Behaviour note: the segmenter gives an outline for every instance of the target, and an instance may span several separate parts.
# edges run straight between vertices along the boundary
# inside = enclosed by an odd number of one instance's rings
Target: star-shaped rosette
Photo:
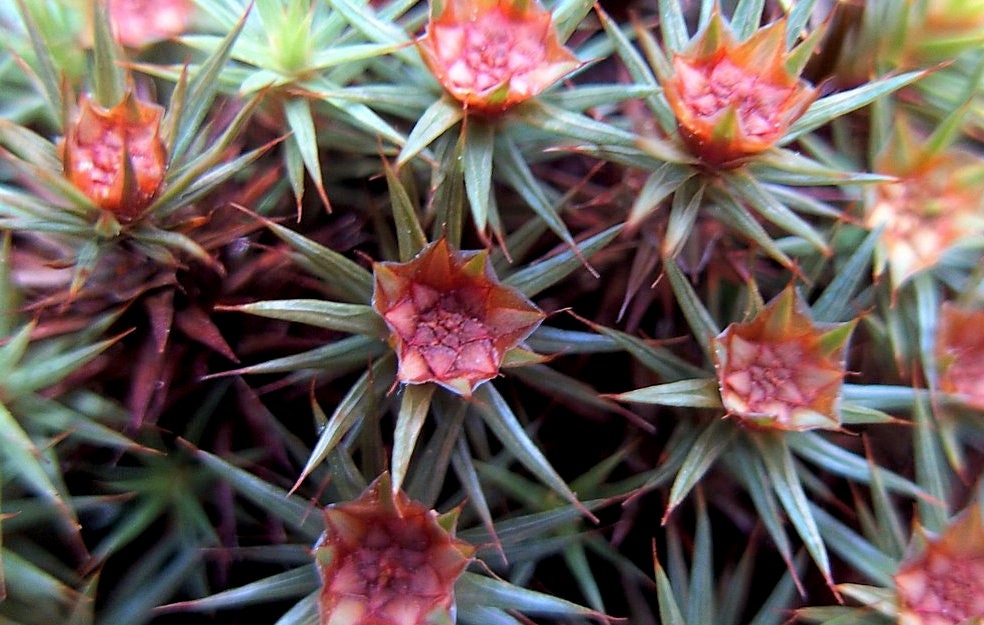
[[[729,165],[745,157],[760,153],[775,145],[818,96],[818,91],[788,68],[790,54],[786,49],[786,20],[780,20],[758,30],[745,41],[738,41],[720,14],[716,11],[705,30],[687,48],[671,57],[672,73],[659,76],[664,94],[676,118],[681,137],[696,157],[711,165]]]
[[[580,66],[581,62],[560,42],[550,13],[535,0],[449,0],[445,3],[439,0],[433,4],[431,18],[426,31],[417,41],[417,46],[426,65],[448,93],[470,111],[482,114],[497,114],[540,93]]]
[[[711,342],[723,405],[730,415],[754,427],[799,431],[817,428],[838,429],[841,423],[839,405],[845,370],[845,348],[855,323],[817,324],[812,321],[804,303],[792,288],[787,288],[748,322],[731,324]]]
[[[966,244],[979,246],[984,229],[984,215],[982,211],[984,192],[984,159],[978,154],[953,146],[938,148],[934,135],[926,136],[903,117],[896,119],[896,129],[874,163],[875,171],[894,177],[893,181],[876,184],[867,190],[866,225],[870,228],[882,228],[876,255],[875,272],[879,276],[887,268],[893,289],[897,289],[917,274],[940,265],[949,251]]]
[[[326,530],[313,549],[322,583],[319,599],[320,624],[325,625],[448,625],[454,622],[454,585],[471,560],[477,548],[454,537],[459,508],[442,515],[411,499],[401,490],[394,492],[388,474],[383,474],[367,487],[361,496],[354,500],[328,506],[323,512]]]
[[[408,262],[379,262],[374,265],[373,309],[384,319],[390,331],[389,341],[399,357],[397,381],[409,384],[436,383],[462,396],[470,397],[478,385],[497,376],[507,352],[521,344],[540,324],[545,314],[517,290],[499,282],[490,264],[487,251],[454,251],[443,238],[427,246]]]
[[[984,620],[984,525],[979,505],[972,505],[970,509],[951,521],[937,537],[917,526],[913,543],[910,547],[910,554],[900,565],[894,579],[896,587],[899,625],[957,625],[978,623]]]

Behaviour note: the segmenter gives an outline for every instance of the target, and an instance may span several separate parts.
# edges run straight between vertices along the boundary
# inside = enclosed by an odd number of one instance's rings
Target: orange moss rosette
[[[497,376],[507,351],[517,346],[539,326],[546,315],[515,289],[501,284],[494,274],[486,251],[453,251],[444,238],[425,247],[413,260],[404,263],[384,262],[374,264],[374,282],[373,307],[383,318],[391,331],[390,341],[397,353],[399,360],[397,377],[400,382],[414,384],[434,382],[468,398],[478,385]]]
[[[967,238],[984,233],[984,218],[982,212],[984,193],[984,160],[975,155],[955,149],[940,153],[905,158],[907,153],[917,149],[908,145],[917,140],[904,126],[896,134],[895,139],[876,162],[876,172],[897,176],[898,181],[878,184],[874,189],[874,199],[865,219],[869,228],[882,227],[877,273],[888,265],[893,287],[897,287],[914,275],[938,264],[944,253]]]
[[[475,547],[454,537],[455,512],[442,516],[412,500],[402,491],[393,492],[388,474],[384,474],[370,485],[360,497],[353,501],[329,506],[324,511],[326,531],[315,546],[316,562],[322,582],[319,604],[320,625],[446,625],[453,622],[454,606],[454,583],[464,571],[475,552]]]
[[[984,617],[984,527],[980,507],[975,504],[943,530],[940,536],[934,538],[921,528],[917,528],[917,542],[923,546],[901,564],[895,576],[899,618],[899,625],[961,625],[981,622]]]
[[[845,372],[845,347],[856,322],[837,324],[815,324],[811,319],[805,305],[792,288],[788,288],[764,308],[754,319],[746,323],[733,323],[712,341],[713,353],[723,403],[729,414],[745,424],[760,428],[799,431],[818,428],[837,429],[840,425],[839,400]]]
[[[538,94],[581,65],[573,53],[561,44],[552,22],[551,13],[534,0],[449,0],[432,6],[432,15],[425,33],[417,41],[418,48],[425,63],[447,92],[461,103],[469,111],[484,114],[497,114]]]
[[[717,11],[705,29],[686,50],[671,57],[673,74],[661,77],[664,94],[675,115],[681,136],[693,154],[709,165],[728,166],[742,159],[762,152],[775,145],[793,122],[801,116],[818,96],[817,90],[790,72],[785,65],[789,55],[785,48],[786,30],[785,20],[778,21],[760,29],[745,41],[739,43]]]
[[[160,134],[160,125],[164,110],[159,105],[139,100],[129,92],[118,105],[108,109],[97,105],[87,96],[82,96],[76,120],[67,127],[66,134],[60,145],[64,171],[67,178],[97,206],[112,213],[122,220],[130,220],[138,216],[149,204],[158,191],[164,178],[167,162],[166,148]]]

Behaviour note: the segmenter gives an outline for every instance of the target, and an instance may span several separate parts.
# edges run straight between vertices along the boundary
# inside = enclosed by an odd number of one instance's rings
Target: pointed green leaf
[[[657,598],[659,606],[660,621],[664,625],[687,625],[680,608],[676,600],[675,594],[669,579],[659,561],[658,558],[654,558],[654,565],[656,577],[657,593]]]
[[[274,625],[313,625],[319,621],[318,599],[320,591],[313,592],[296,604],[281,617]]]
[[[582,143],[589,143],[602,148],[613,146],[629,147],[635,145],[637,139],[636,135],[601,121],[557,107],[540,100],[534,100],[526,103],[516,111],[516,119],[530,126],[551,134],[570,139]]]
[[[723,409],[719,388],[718,381],[712,378],[700,378],[681,380],[642,388],[611,396],[620,401],[669,406]]]
[[[813,515],[830,549],[851,566],[855,570],[875,583],[889,587],[894,587],[893,576],[898,568],[898,562],[880,551],[865,539],[818,506],[812,506]]]
[[[664,521],[688,495],[722,454],[727,451],[737,433],[737,429],[733,424],[721,419],[716,419],[703,429],[699,436],[690,448],[673,482],[664,516]]]
[[[579,509],[589,518],[594,520],[594,516],[584,507],[557,472],[553,468],[542,452],[530,438],[504,399],[491,384],[483,384],[476,392],[475,396],[479,401],[475,403],[474,408],[503,445],[515,458],[542,482]]]
[[[7,338],[13,331],[14,324],[18,323],[18,316],[12,312],[17,310],[20,302],[20,290],[14,287],[11,272],[12,268],[10,254],[12,236],[10,232],[0,234],[0,282],[0,337]]]
[[[421,116],[407,138],[397,159],[396,167],[400,168],[425,149],[439,137],[461,121],[464,116],[463,108],[459,104],[448,96],[443,96],[432,104]]]
[[[250,163],[276,144],[277,139],[230,160],[228,158],[228,148],[250,120],[253,112],[262,100],[262,95],[256,95],[246,101],[236,115],[224,128],[222,133],[209,143],[207,147],[186,161],[173,158],[173,153],[170,162],[171,167],[166,176],[167,184],[148,209],[156,215],[165,215],[185,207],[206,192],[211,190],[221,182],[238,173]]]
[[[622,347],[612,339],[595,333],[570,330],[541,325],[534,332],[526,341],[533,352],[563,354],[596,353],[604,353],[620,351]]]
[[[731,567],[727,568],[717,581],[718,593],[721,599],[716,611],[718,622],[722,625],[738,625],[747,605],[753,580],[753,573],[755,557],[759,547],[759,538],[753,534],[749,538],[738,562]]]
[[[53,574],[43,569],[9,549],[3,547],[0,551],[4,569],[5,585],[5,593],[10,597],[29,603],[38,602],[43,610],[52,604],[64,604],[72,600],[77,596],[77,592]]]
[[[148,225],[141,225],[139,232],[134,234],[139,237],[141,243],[159,246],[171,250],[180,251],[205,264],[214,268],[221,268],[217,260],[193,238],[180,232],[162,229]]]
[[[427,244],[427,240],[416,211],[415,205],[403,183],[388,162],[384,162],[384,167],[395,224],[399,248],[399,257],[402,262],[410,261]]]
[[[392,486],[394,493],[400,489],[407,473],[417,440],[421,432],[430,408],[431,398],[436,387],[432,384],[406,385],[403,390],[403,395],[393,435],[393,445],[391,465],[391,474]]]
[[[467,404],[448,393],[439,393],[433,398],[431,410],[436,426],[435,431],[420,455],[419,466],[428,467],[427,471],[414,472],[411,476],[406,490],[412,498],[433,507],[441,495],[447,468],[453,463],[453,456],[456,452],[457,441],[462,438],[461,434],[464,423]]]
[[[404,146],[409,140],[365,104],[346,98],[329,98],[323,101],[336,110],[338,115],[345,123],[362,130],[371,136],[385,139],[395,146]],[[329,89],[334,86],[329,84]]]
[[[305,566],[287,571],[238,587],[227,590],[199,599],[164,605],[157,609],[156,613],[191,612],[200,612],[224,609],[240,608],[252,605],[292,598],[309,594],[312,590],[321,585],[314,566]]]
[[[614,226],[585,240],[579,244],[574,243],[580,254],[571,249],[566,250],[544,260],[538,261],[506,277],[502,283],[518,289],[528,297],[532,297],[567,277],[570,273],[584,266],[584,259],[590,258],[593,254],[602,249],[618,235],[621,230],[621,226]]]
[[[691,328],[703,348],[709,360],[711,339],[722,333],[703,304],[703,303],[675,262],[666,262],[664,266],[664,273],[668,278],[674,293]]]
[[[689,580],[687,559],[684,555],[684,540],[676,524],[671,523],[666,526],[667,537],[666,552],[666,568],[676,601],[681,609],[685,609],[690,600],[691,590],[689,586]]]
[[[385,44],[372,43],[352,44],[315,51],[307,65],[307,70],[323,70],[331,67],[348,64],[353,62],[391,54],[403,50],[406,46],[405,42]]]
[[[591,10],[594,5],[593,0],[561,0],[552,7],[552,19],[560,42],[565,42],[576,30]]]
[[[728,469],[743,482],[761,521],[786,565],[788,570],[795,572],[795,567],[791,544],[783,526],[783,517],[774,493],[769,476],[761,459],[755,450],[744,444],[736,448],[731,454],[725,455],[722,459]],[[796,576],[797,586],[803,591]]]
[[[36,326],[36,322],[31,322],[26,324],[21,328],[12,336],[3,336],[4,342],[0,344],[0,375],[5,379],[11,372],[15,371],[25,354],[31,341],[31,335]]]
[[[559,90],[554,90],[539,96],[539,102],[561,110],[587,112],[594,108],[609,106],[617,102],[629,100],[642,99],[656,94],[658,90],[654,87],[644,85],[616,84],[597,84],[579,85]]]
[[[669,350],[655,345],[638,338],[608,327],[593,323],[585,319],[580,320],[586,323],[595,331],[601,335],[608,338],[621,348],[629,353],[644,366],[666,380],[675,381],[679,379],[697,378],[706,375],[705,371],[693,365],[677,356]],[[539,350],[548,352],[557,350],[541,349],[539,341],[541,336],[550,336],[553,328],[542,326],[531,337],[530,344]],[[575,341],[568,339],[570,343],[576,345]]]
[[[764,183],[776,183],[780,185],[803,186],[825,186],[845,184],[870,184],[882,182],[891,182],[895,178],[882,174],[849,170],[853,165],[849,162],[837,167],[813,159],[793,150],[774,147],[757,155],[754,161],[748,164],[746,168],[749,174]],[[801,140],[814,152],[830,148],[808,136]],[[837,153],[823,155],[826,160],[848,160],[845,155]],[[794,190],[787,190],[787,196],[793,197],[800,193]],[[773,185],[765,184],[768,188],[773,189]]]
[[[323,203],[326,208],[330,206],[324,186],[320,160],[320,149],[318,143],[314,120],[308,100],[301,98],[290,98],[284,104],[284,111],[291,133],[291,140],[295,142],[307,171]]]
[[[851,90],[834,94],[817,100],[790,128],[779,143],[785,145],[793,141],[799,136],[826,124],[836,118],[858,109],[922,78],[927,75],[927,71],[913,71],[870,82]]]
[[[647,217],[653,214],[664,200],[683,186],[685,182],[695,176],[697,172],[694,168],[674,163],[666,163],[649,175],[635,199],[629,214],[628,223],[631,227],[638,225]]]
[[[63,175],[61,163],[52,169],[16,158],[7,158],[3,161],[12,168],[25,179],[31,180],[42,185],[57,197],[57,206],[62,210],[68,211],[77,216],[89,219],[98,211],[90,199]],[[0,120],[0,128],[4,121]]]
[[[529,615],[567,617],[587,617],[596,618],[601,616],[592,610],[563,599],[517,586],[504,581],[468,572],[465,572],[455,584],[455,594],[458,602],[519,611]]]
[[[754,178],[746,173],[735,173],[730,177],[728,188],[749,205],[764,218],[782,228],[786,231],[799,236],[808,241],[824,254],[829,254],[829,246],[820,234],[809,224],[767,192]]]
[[[872,477],[871,482],[872,501],[878,528],[875,538],[878,542],[881,550],[891,557],[899,558],[900,562],[905,553],[908,541],[903,521],[884,483],[883,476],[886,470],[876,464],[869,453],[869,464]]]
[[[789,518],[828,585],[833,586],[829,561],[824,541],[821,536],[788,446],[781,437],[773,435],[752,437],[761,454],[774,490]]]
[[[893,588],[883,588],[859,584],[839,584],[837,589],[852,599],[861,603],[865,608],[875,610],[891,617],[898,616],[899,602],[898,591]],[[972,624],[974,619],[969,620]]]
[[[939,440],[934,431],[934,427],[928,402],[921,400],[916,403],[914,414],[915,426],[915,467],[917,483],[928,493],[937,500],[936,502],[924,500],[918,501],[919,523],[931,532],[940,532],[948,523],[948,512],[943,502],[950,501],[946,493],[950,493],[948,468],[942,456]]]
[[[49,48],[28,5],[26,0],[16,0],[20,16],[26,27],[31,42],[31,46],[38,65],[38,78],[51,111],[58,115],[63,109],[61,72],[55,66]]]
[[[495,525],[496,534],[491,534],[486,528],[473,527],[457,533],[460,538],[472,544],[479,545],[479,558],[494,553],[491,544],[498,537],[505,549],[522,549],[538,538],[569,528],[579,520],[581,514],[574,506],[565,505],[549,510],[501,520]],[[598,501],[584,503],[591,508],[604,502]],[[484,474],[486,466],[495,466],[475,462]]]
[[[484,232],[487,225],[490,199],[492,191],[493,160],[495,131],[494,125],[478,119],[469,119],[464,127],[463,154],[462,152],[465,190],[468,198],[475,227],[480,232]]]
[[[481,485],[475,460],[471,455],[464,437],[458,437],[455,442],[454,450],[451,457],[453,467],[466,495],[469,506],[477,513],[490,539],[485,544],[491,543],[498,551],[498,555],[504,558],[500,540],[496,533],[493,516]]]
[[[934,390],[939,388],[938,377],[940,369],[936,362],[935,342],[939,323],[939,314],[944,296],[940,287],[928,272],[922,272],[913,277],[914,292],[916,297],[916,321],[918,329],[917,335],[919,351],[919,357],[929,389]]]
[[[295,300],[268,300],[237,306],[221,307],[217,310],[242,312],[264,317],[300,323],[333,330],[383,339],[389,334],[383,321],[370,306],[363,304],[353,304],[311,299],[297,299]]]
[[[707,193],[713,201],[707,208],[707,213],[730,228],[747,237],[751,240],[767,254],[785,267],[793,267],[794,263],[775,242],[756,217],[730,194],[718,191],[709,186]]]
[[[274,359],[234,370],[210,374],[206,379],[232,375],[250,375],[289,372],[308,370],[320,370],[329,372],[335,376],[350,372],[363,366],[374,358],[387,353],[389,347],[382,341],[367,336],[355,335],[297,354]]]
[[[62,167],[62,161],[54,144],[32,130],[16,123],[9,119],[0,118],[0,143],[20,159],[34,164],[42,168],[60,172]]]
[[[827,322],[844,321],[857,316],[861,311],[854,309],[851,305],[858,290],[868,274],[865,270],[871,261],[872,254],[881,234],[881,227],[870,232],[863,241],[848,258],[846,263],[837,269],[836,274],[811,307],[811,312],[816,321]]]
[[[394,377],[392,372],[394,356],[390,353],[376,361],[356,382],[338,405],[318,439],[294,487],[295,490],[338,444],[347,432],[366,416],[370,406],[381,404],[385,392],[392,386]]]
[[[788,622],[788,607],[792,604],[797,590],[796,583],[795,570],[800,569],[803,558],[797,558],[793,570],[788,570],[774,587],[749,625],[781,625]]]
[[[596,579],[596,574],[587,558],[586,551],[582,543],[579,541],[571,544],[563,551],[563,556],[568,568],[577,581],[579,588],[589,604],[596,610],[603,612],[605,608],[600,588]]]
[[[97,102],[104,108],[111,108],[122,102],[124,95],[124,76],[119,64],[121,54],[117,47],[116,41],[112,34],[106,4],[98,3],[94,6],[93,33],[94,52],[93,59],[93,87]]]
[[[305,194],[305,168],[304,159],[297,141],[294,137],[288,136],[283,145],[283,159],[285,166],[287,176],[295,202],[297,212],[298,222],[302,218],[303,208],[303,201]]]
[[[808,26],[809,21],[814,16],[813,9],[817,0],[802,0],[794,3],[788,14],[787,25],[787,37],[786,44],[787,48],[791,48],[800,35]]]
[[[692,233],[698,214],[702,204],[704,185],[700,184],[692,193],[684,192],[680,189],[674,194],[665,235],[660,253],[663,259],[674,260],[679,254]]]
[[[221,156],[220,148],[234,136],[232,125],[227,132],[196,160],[189,164],[188,169],[182,170],[180,178],[174,180],[148,210],[158,217],[165,216],[185,208],[206,196],[224,182],[248,169],[251,164],[265,154],[277,142],[272,142],[243,154],[231,160],[216,163],[216,158]],[[245,107],[240,112],[247,114],[253,109]]]
[[[538,390],[545,396],[550,397],[579,411],[591,411],[612,412],[620,414],[644,430],[653,431],[653,426],[607,397],[600,396],[590,384],[540,364],[531,364],[512,370],[511,375],[518,378],[531,387]]]
[[[40,395],[33,394],[21,397],[11,403],[12,411],[17,414],[30,415],[32,426],[43,428],[53,435],[61,435],[67,433],[74,439],[97,445],[122,449],[147,450],[114,429],[96,422],[83,414]]]
[[[127,580],[130,584],[139,583],[136,587],[127,588],[125,583],[116,587],[114,593],[107,601],[100,613],[100,623],[143,623],[155,608],[177,592],[180,587],[187,585],[200,573],[202,555],[198,548],[189,548],[188,543],[195,538],[173,531],[157,541],[149,550],[143,551],[137,567],[148,571],[145,575],[131,569]]]
[[[730,21],[730,25],[736,36],[739,41],[745,41],[760,27],[764,5],[764,0],[741,0],[735,8]]]
[[[563,242],[573,247],[574,241],[554,204],[549,198],[547,192],[541,182],[533,173],[526,158],[510,136],[501,134],[496,137],[495,164],[504,182],[514,189],[533,210]]]
[[[697,496],[697,519],[694,540],[686,618],[688,623],[711,623],[715,621],[717,603],[713,586],[714,573],[713,558],[714,552],[711,535],[710,521],[707,514],[706,504],[699,490]]]
[[[861,483],[869,484],[872,478],[869,465],[866,459],[831,441],[817,431],[808,432],[790,432],[786,437],[787,444],[792,451],[827,471]],[[919,499],[927,499],[927,493],[916,484],[895,473],[882,469],[879,473],[881,481],[893,492]]]
[[[887,411],[908,411],[912,410],[917,400],[921,397],[927,396],[926,392],[907,386],[879,385],[863,385],[845,384],[842,388],[842,397],[844,402],[855,403],[864,407]]]
[[[464,186],[463,157],[464,144],[463,137],[459,134],[456,139],[449,135],[445,135],[436,141],[435,151],[439,165],[434,172],[431,185],[434,190],[432,204],[437,210],[432,228],[432,238],[436,240],[443,235],[455,249],[460,249],[464,222],[464,208],[466,204],[466,194]]]
[[[338,12],[354,27],[370,39],[382,43],[398,44],[409,48],[409,41],[406,32],[395,23],[377,16],[374,10],[368,3],[351,0],[330,0],[326,3]],[[404,60],[414,64],[415,55],[409,52],[399,55]]]
[[[299,254],[309,261],[308,267],[327,283],[331,289],[352,302],[359,303],[369,302],[372,296],[373,286],[371,273],[347,258],[303,236],[275,223],[267,221],[266,225],[283,241]]]
[[[56,502],[62,507],[62,493],[50,476],[45,466],[49,462],[6,407],[0,402],[0,447],[6,460],[5,467],[21,480],[30,490],[49,501]],[[56,467],[50,467],[52,471]],[[64,513],[69,512],[65,508]]]
[[[28,366],[21,366],[7,373],[2,383],[6,399],[12,400],[23,395],[50,387],[101,353],[118,339],[113,338],[92,345],[79,347],[48,356],[41,361],[32,358]]]
[[[661,0],[659,4],[659,21],[662,35],[666,48],[672,53],[682,52],[686,48],[690,38],[681,6],[676,0],[671,1]]]
[[[242,495],[272,516],[303,532],[313,540],[325,529],[319,514],[312,514],[311,503],[297,496],[290,495],[284,490],[220,457],[200,449],[195,449],[194,454],[203,465]]]
[[[503,609],[489,607],[479,604],[466,604],[457,606],[458,610],[458,616],[464,625],[525,625],[516,618]]]
[[[857,404],[843,402],[840,406],[840,412],[841,422],[845,425],[888,424],[900,424],[902,421],[882,411]]]
[[[177,121],[173,144],[171,148],[170,158],[172,162],[179,160],[189,148],[206,115],[211,111],[214,97],[221,83],[219,78],[227,64],[232,49],[245,23],[247,13],[244,13],[238,24],[224,37],[220,46],[211,54],[190,79],[186,98],[184,102],[181,119]]]
[[[598,4],[596,10],[602,25],[616,52],[626,68],[634,83],[652,89],[654,93],[645,99],[650,108],[656,116],[663,131],[669,134],[676,126],[675,116],[665,100],[658,95],[662,90],[656,77],[643,57],[622,30],[618,23],[614,22]],[[649,33],[639,27],[643,37],[647,37],[653,48],[658,49],[658,45]]]

